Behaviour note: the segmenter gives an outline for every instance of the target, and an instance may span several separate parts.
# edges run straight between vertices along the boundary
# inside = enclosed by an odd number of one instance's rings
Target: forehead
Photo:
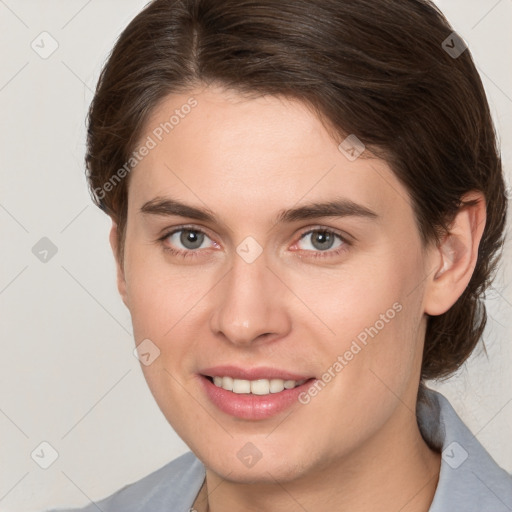
[[[266,96],[250,99],[222,89],[205,89],[170,95],[155,108],[145,125],[139,144],[152,147],[131,173],[129,191],[130,203],[140,204],[159,196],[178,196],[196,204],[208,205],[214,211],[238,211],[242,217],[268,213],[296,204],[301,201],[326,200],[342,196],[382,213],[390,210],[405,209],[412,215],[409,196],[385,162],[372,156],[367,150],[358,159],[348,158],[328,132],[320,119],[304,104],[296,100],[274,96]]]

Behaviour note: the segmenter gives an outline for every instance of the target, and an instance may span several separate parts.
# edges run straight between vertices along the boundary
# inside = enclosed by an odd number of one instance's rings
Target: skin
[[[442,244],[425,246],[421,242],[408,193],[385,162],[367,152],[351,163],[339,149],[319,119],[300,102],[272,96],[249,99],[213,86],[170,96],[152,112],[140,141],[144,141],[176,109],[193,97],[199,104],[135,167],[130,176],[124,261],[117,261],[119,291],[132,316],[136,344],[148,338],[161,350],[152,365],[142,367],[149,386],[166,419],[207,467],[208,504],[212,512],[227,510],[252,511],[332,510],[345,511],[428,511],[438,480],[440,457],[422,439],[414,415],[427,316],[444,313],[462,293],[471,278],[485,221],[485,201],[477,191],[465,197],[479,199],[478,205],[461,210]],[[276,417],[255,421],[236,419],[220,411],[204,394],[197,375],[200,370],[213,365],[266,366],[320,378],[360,334],[398,301],[402,308],[307,405],[297,403]],[[375,211],[376,219],[353,216],[316,218],[286,223],[273,221],[280,210],[342,197]],[[170,197],[214,213],[215,222],[141,213],[141,206],[157,197]],[[184,225],[203,231],[208,235],[198,250],[182,245],[178,234],[159,242],[161,236]],[[347,238],[324,251],[314,245],[315,232],[301,239],[301,234],[326,228]],[[254,262],[246,263],[235,250],[250,235],[264,250]],[[250,441],[263,455],[256,465],[248,469],[236,455]],[[195,257],[182,258],[164,251],[164,246],[195,253]],[[110,240],[116,256],[117,225],[113,223]]]

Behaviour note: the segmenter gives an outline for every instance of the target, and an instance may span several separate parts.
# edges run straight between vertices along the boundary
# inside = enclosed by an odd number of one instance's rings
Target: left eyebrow
[[[282,223],[290,223],[303,220],[308,220],[325,217],[358,217],[370,219],[376,219],[379,217],[377,213],[364,206],[344,198],[324,202],[316,202],[300,206],[295,208],[283,210],[278,213],[273,224]],[[211,210],[186,204],[171,198],[156,197],[143,205],[140,210],[141,213],[146,214],[162,216],[176,216],[190,218],[200,221],[213,223],[217,222],[215,216]]]
[[[344,198],[334,200],[320,203],[317,202],[308,204],[291,209],[284,210],[279,213],[276,218],[275,223],[289,223],[302,220],[308,220],[325,217],[359,217],[371,219],[376,219],[379,217],[377,213],[364,206]]]

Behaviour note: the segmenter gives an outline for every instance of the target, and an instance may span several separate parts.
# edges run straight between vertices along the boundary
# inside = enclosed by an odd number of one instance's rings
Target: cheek
[[[381,388],[385,392],[386,386],[398,392],[408,384],[418,368],[422,352],[422,295],[423,291],[419,277],[423,277],[421,262],[412,248],[408,251],[392,250],[362,259],[345,268],[330,279],[328,287],[323,281],[322,287],[311,288],[307,299],[312,309],[332,331],[325,336],[317,336],[317,349],[323,353],[323,370],[327,371],[341,357],[342,370],[337,366],[342,379],[334,379],[345,389],[358,389],[368,395],[379,396],[374,392]],[[311,289],[321,290],[321,293],[311,293]],[[308,287],[304,286],[302,292],[306,295]]]
[[[371,329],[375,333],[375,326],[379,333],[391,330],[390,326],[399,325],[399,311],[412,297],[410,293],[414,279],[410,277],[417,274],[415,262],[401,260],[389,251],[387,254],[373,254],[354,258],[338,268],[321,273],[312,270],[309,274],[288,274],[287,282],[296,294],[300,298],[310,311],[300,317],[305,325],[316,325],[319,334],[325,331],[326,339],[349,340],[361,334],[360,338],[364,340],[364,333]]]
[[[132,244],[128,249],[126,257],[126,280],[128,297],[136,341],[145,338],[160,340],[170,336],[181,328],[200,306],[199,300],[208,290],[212,285],[207,273],[196,270],[191,267],[181,267],[169,264],[161,250],[155,247]]]

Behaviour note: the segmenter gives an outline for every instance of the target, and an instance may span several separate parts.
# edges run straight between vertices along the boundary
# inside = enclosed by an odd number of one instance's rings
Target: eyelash
[[[339,233],[333,230],[319,226],[304,232],[299,236],[299,241],[308,235],[319,232],[326,233],[338,237],[343,243],[341,246],[334,250],[320,251],[304,251],[313,253],[314,254],[307,257],[317,258],[327,258],[337,256],[348,250],[348,247],[352,245],[347,239]],[[161,244],[164,251],[174,256],[180,257],[184,259],[197,257],[200,250],[178,250],[165,244],[165,241],[171,236],[182,231],[190,231],[204,235],[210,238],[206,232],[192,226],[182,226],[168,232],[157,240]]]

